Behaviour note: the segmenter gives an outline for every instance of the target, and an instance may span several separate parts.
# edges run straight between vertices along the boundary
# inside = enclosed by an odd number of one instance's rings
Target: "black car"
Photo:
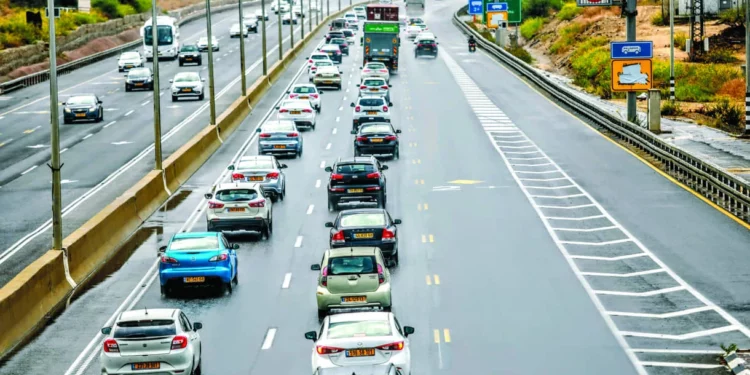
[[[332,38],[329,43],[333,45],[338,45],[341,52],[346,55],[348,56],[349,54],[349,48],[348,44],[344,38]]]
[[[202,57],[201,53],[199,49],[196,45],[183,45],[180,50],[178,56],[179,62],[179,66],[182,66],[187,63],[195,63],[198,65],[202,65]]]
[[[426,55],[429,56],[437,57],[438,51],[438,42],[432,39],[421,39],[416,43],[415,52],[415,57],[424,56]]]
[[[325,36],[326,42],[328,43],[333,38],[346,38],[345,34],[341,31],[329,31]]]
[[[153,74],[149,68],[138,68],[136,69],[130,70],[126,77],[125,87],[125,91],[131,91],[135,89],[141,89],[153,91],[154,87],[153,80]]]
[[[369,123],[361,124],[358,130],[352,130],[351,133],[357,136],[354,141],[354,156],[371,155],[390,155],[395,159],[399,157],[399,139],[397,134],[401,133],[401,129],[394,129],[391,123],[385,122]]]
[[[338,45],[332,44],[327,44],[319,49],[320,52],[328,54],[329,58],[335,63],[341,64],[343,61],[343,55]]]
[[[328,205],[329,211],[338,210],[341,203],[376,203],[378,208],[384,208],[387,201],[386,178],[383,172],[388,169],[388,165],[383,165],[373,157],[357,157],[340,159],[331,167],[326,167],[325,171],[330,173],[328,187]]]
[[[63,107],[63,119],[65,124],[69,124],[75,121],[82,120],[92,120],[95,122],[99,122],[103,121],[104,111],[101,100],[95,94],[81,94],[71,96],[67,101],[62,103]]]
[[[353,247],[376,247],[380,248],[384,256],[394,264],[398,264],[398,231],[396,226],[402,223],[400,219],[392,219],[390,215],[384,208],[368,208],[366,209],[353,209],[341,211],[334,222],[325,223],[326,227],[331,228],[329,236],[330,248]]]

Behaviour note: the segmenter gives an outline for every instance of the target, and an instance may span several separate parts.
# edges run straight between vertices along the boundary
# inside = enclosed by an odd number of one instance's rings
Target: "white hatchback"
[[[322,108],[321,97],[322,91],[319,91],[315,85],[311,84],[296,84],[286,93],[289,94],[289,99],[294,100],[305,100],[309,101],[312,106],[319,114]]]
[[[305,333],[305,338],[315,342],[312,352],[312,372],[319,368],[330,368],[346,366],[369,365],[388,363],[395,365],[403,374],[410,375],[411,365],[410,345],[408,336],[415,332],[413,327],[401,325],[392,312],[359,312],[330,315],[324,318],[320,330],[320,338],[315,330]]]
[[[308,70],[308,74],[309,82],[313,82],[313,79],[318,70],[324,67],[330,67],[340,70],[329,58],[328,60],[315,60],[310,66]]]
[[[128,310],[120,314],[112,327],[105,327],[100,330],[105,338],[100,356],[101,374],[160,373],[158,374],[180,375],[191,373],[201,373],[201,336],[196,332],[202,328],[202,323],[191,323],[185,314],[177,309]]]
[[[309,127],[314,131],[316,124],[316,113],[309,101],[301,100],[284,100],[280,105],[275,108],[278,110],[278,120],[289,120],[294,122],[297,127]]]

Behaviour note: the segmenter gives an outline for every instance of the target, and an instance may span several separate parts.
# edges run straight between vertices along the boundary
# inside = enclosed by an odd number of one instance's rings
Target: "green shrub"
[[[739,9],[735,8],[729,9],[725,11],[720,13],[719,18],[719,22],[723,24],[730,25],[730,27],[743,27],[744,23],[745,7],[744,9],[744,3]]]
[[[545,18],[539,17],[535,17],[526,20],[520,27],[520,33],[524,39],[529,40],[533,38],[539,31],[543,26],[546,20]]]
[[[593,38],[578,46],[571,57],[571,67],[574,83],[587,90],[603,98],[610,98],[612,94],[611,89],[611,71],[610,54],[607,48],[601,44],[601,39]]]
[[[562,0],[530,0],[522,2],[522,14],[524,18],[541,17],[548,17],[551,10],[556,11],[560,10],[563,5]]]
[[[121,17],[120,10],[120,3],[116,0],[93,0],[90,5],[95,9],[99,11],[107,17],[111,19]]]
[[[683,32],[679,32],[674,34],[674,41],[675,47],[679,49],[684,51],[686,50],[686,46],[687,34]]]
[[[527,63],[527,64],[531,64],[533,62],[533,58],[532,57],[527,50],[520,46],[516,46],[514,47],[510,47],[505,50],[510,53],[514,56]]]
[[[565,52],[578,41],[577,39],[580,34],[585,30],[585,25],[578,23],[572,23],[560,30],[560,35],[558,39],[550,48],[549,52],[553,54],[560,54]]]
[[[119,17],[123,17],[129,15],[137,14],[138,13],[135,8],[131,5],[127,4],[119,4],[118,9]]]
[[[708,53],[700,56],[701,62],[712,64],[721,64],[734,63],[738,61],[731,50],[727,48],[716,48],[714,49],[710,49]]]
[[[143,13],[151,10],[151,1],[149,0],[133,0],[129,2],[135,9],[137,13]]]
[[[744,125],[745,109],[739,105],[734,104],[725,98],[722,98],[718,103],[708,106],[705,110],[705,115],[713,118],[715,126],[722,127],[727,127],[731,129],[740,129],[740,123]]]
[[[0,39],[2,42],[2,48],[11,48],[34,43],[38,40],[41,40],[45,32],[43,29],[38,29],[32,25],[26,23],[24,12],[20,11],[16,13],[0,19]]]
[[[657,12],[651,17],[651,21],[652,25],[659,26],[664,26],[665,24],[664,16],[661,12]]]
[[[665,101],[661,106],[661,115],[666,116],[679,116],[685,114],[678,102]]]
[[[557,19],[564,21],[569,21],[576,17],[576,16],[582,12],[582,9],[578,7],[576,3],[566,3],[560,10],[556,15]]]

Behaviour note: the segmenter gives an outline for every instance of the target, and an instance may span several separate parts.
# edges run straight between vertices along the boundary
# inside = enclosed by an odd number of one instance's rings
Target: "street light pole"
[[[295,15],[293,7],[290,7],[290,48],[291,50],[294,46],[294,27],[296,19],[296,15]]]
[[[326,3],[327,7],[327,15],[326,15],[327,17],[330,16],[330,0],[326,0],[327,4]]]
[[[282,30],[282,26],[281,7],[280,6],[281,0],[277,0],[277,4],[278,26],[278,42],[279,60],[280,62],[283,58],[283,45],[282,43],[283,39]],[[291,16],[290,18],[290,23],[291,21]]]
[[[322,5],[321,0],[312,0],[316,2],[316,13],[315,11],[316,27],[320,22],[319,17],[322,11]]]
[[[160,90],[159,82],[158,35],[157,8],[156,0],[152,0],[152,23],[151,32],[152,42],[151,46],[152,50],[153,76],[153,100],[154,122],[154,136],[155,170],[162,170],[162,152],[161,135],[160,112],[160,98],[159,94]]]
[[[247,32],[247,28],[244,24],[243,9],[243,1],[239,0],[239,12],[240,34],[239,36],[240,40],[240,49],[241,87],[241,96],[245,96],[247,89],[246,83],[245,64],[245,32]],[[256,31],[257,29],[257,20],[256,22]]]
[[[300,22],[301,24],[301,35],[300,40],[303,40],[304,38],[304,25],[305,21],[304,12],[304,0],[300,0],[300,4],[301,16],[302,18]]]
[[[210,0],[206,0],[206,20],[207,24],[208,54],[209,87],[210,116],[210,125],[216,125],[216,112],[215,105],[214,86],[213,53],[212,32],[211,17]]]
[[[49,65],[50,83],[49,87],[50,93],[51,147],[51,162],[49,166],[52,172],[52,211],[53,233],[53,249],[58,250],[62,250],[62,230],[61,175],[60,145],[59,134],[57,77],[56,66],[55,15],[55,11],[54,0],[48,0],[47,2],[49,21]]]
[[[673,0],[669,0],[669,7],[670,37],[670,98],[670,102],[674,103],[675,99],[675,85],[674,62],[674,7]]]
[[[267,61],[266,30],[266,19],[265,0],[261,0],[262,12],[262,16],[261,20],[262,24],[262,57],[263,75],[267,77]]]
[[[309,32],[313,33],[312,32],[313,28],[313,17],[312,4],[314,0],[310,0],[308,6],[308,14],[309,20],[308,18]]]
[[[636,41],[636,0],[627,0],[626,9],[626,41]],[[628,121],[634,122],[637,118],[636,93],[634,92],[627,92],[627,117]]]

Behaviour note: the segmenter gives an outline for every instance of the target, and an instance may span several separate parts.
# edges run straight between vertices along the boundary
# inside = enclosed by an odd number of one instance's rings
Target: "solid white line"
[[[638,353],[653,353],[676,354],[723,354],[724,352],[720,350],[692,350],[670,349],[632,349],[633,352]]]
[[[564,177],[560,177],[558,178],[539,179],[523,178],[519,178],[519,180],[524,181],[531,181],[542,182],[555,181],[562,180],[566,180],[568,179]]]
[[[83,140],[85,140],[93,136],[93,134],[89,134],[85,136],[84,135]]]
[[[532,195],[533,198],[544,199],[565,199],[577,197],[581,197],[586,196],[583,194],[572,194],[574,195],[556,196],[552,196],[536,195]]]
[[[545,219],[550,220],[557,220],[578,221],[582,221],[601,218],[605,218],[605,216],[603,215],[593,215],[595,216],[590,216],[577,218],[561,217],[544,217]]]
[[[331,150],[330,149],[332,145],[331,143],[328,143],[325,149],[327,150]]]
[[[140,105],[143,106],[144,106],[150,103],[150,100],[148,100],[144,102]]]
[[[545,205],[541,205],[537,206],[540,208],[549,209],[575,209],[591,207],[596,206],[593,204],[584,204],[586,205],[566,206]]]
[[[333,128],[332,130],[332,134],[337,134],[337,128]],[[338,118],[337,116],[337,120],[338,122]]]
[[[320,179],[316,180],[316,182],[315,187],[318,188],[321,186],[321,180]]]
[[[128,116],[134,112],[134,110],[131,110],[124,115],[124,116]]]
[[[321,161],[320,166],[321,170],[323,168],[325,168],[325,161]]]
[[[581,274],[585,276],[606,277],[611,277],[626,278],[640,276],[645,275],[665,272],[665,269],[654,269],[652,270],[642,271],[623,274],[611,273],[586,272],[581,272]]]
[[[618,240],[609,241],[601,242],[593,242],[571,241],[560,241],[560,243],[565,244],[573,245],[590,246],[605,246],[615,244],[623,243],[632,242],[632,239],[620,239]]]
[[[21,173],[21,175],[24,175],[32,171],[38,167],[38,165],[35,165],[31,167]]]
[[[643,313],[623,312],[612,311],[608,311],[607,314],[613,316],[622,316],[644,318],[664,319],[682,316],[689,315],[696,313],[708,311],[714,311],[715,309],[709,306],[700,307],[678,311],[660,314]]]
[[[269,328],[269,329],[266,335],[261,349],[263,350],[267,350],[271,348],[276,332],[276,328]]]
[[[339,107],[339,111],[342,111],[343,109],[343,107]]]
[[[296,248],[297,248],[301,247],[303,239],[303,236],[297,236],[294,246]]]
[[[648,256],[648,254],[644,253],[638,253],[634,254],[620,256],[608,257],[593,256],[577,255],[570,255],[570,259],[574,259],[588,260],[605,261],[612,262],[641,257]]]
[[[314,206],[312,203],[308,208],[306,214],[308,215],[312,214],[314,207]]]
[[[106,128],[116,123],[118,121],[111,121],[111,122],[103,126],[103,128]]]
[[[675,286],[677,287],[666,288],[643,292],[635,292],[613,291],[593,290],[594,293],[600,295],[626,296],[629,297],[645,297],[663,294],[681,291],[687,289],[683,286]]]
[[[335,121],[338,122],[340,121],[340,117],[336,117]],[[333,134],[335,134],[336,130],[335,128],[333,131]]]
[[[682,368],[705,369],[711,369],[724,367],[723,365],[713,364],[705,364],[689,363],[667,362],[660,362],[644,361],[640,363],[645,366],[656,367],[669,367]]]
[[[618,229],[618,227],[614,226],[610,226],[606,227],[592,228],[587,229],[565,228],[552,228],[553,230],[558,231],[579,232],[594,232],[598,231],[611,230]]]
[[[64,148],[64,149],[60,151],[61,154],[68,150],[68,148]]]
[[[730,326],[721,327],[708,330],[694,332],[678,335],[659,334],[627,331],[621,331],[620,334],[624,336],[648,338],[666,339],[669,340],[680,341],[713,335],[740,330],[737,326],[730,325]]]
[[[282,284],[282,288],[284,289],[288,289],[290,285],[292,273],[286,273]]]

